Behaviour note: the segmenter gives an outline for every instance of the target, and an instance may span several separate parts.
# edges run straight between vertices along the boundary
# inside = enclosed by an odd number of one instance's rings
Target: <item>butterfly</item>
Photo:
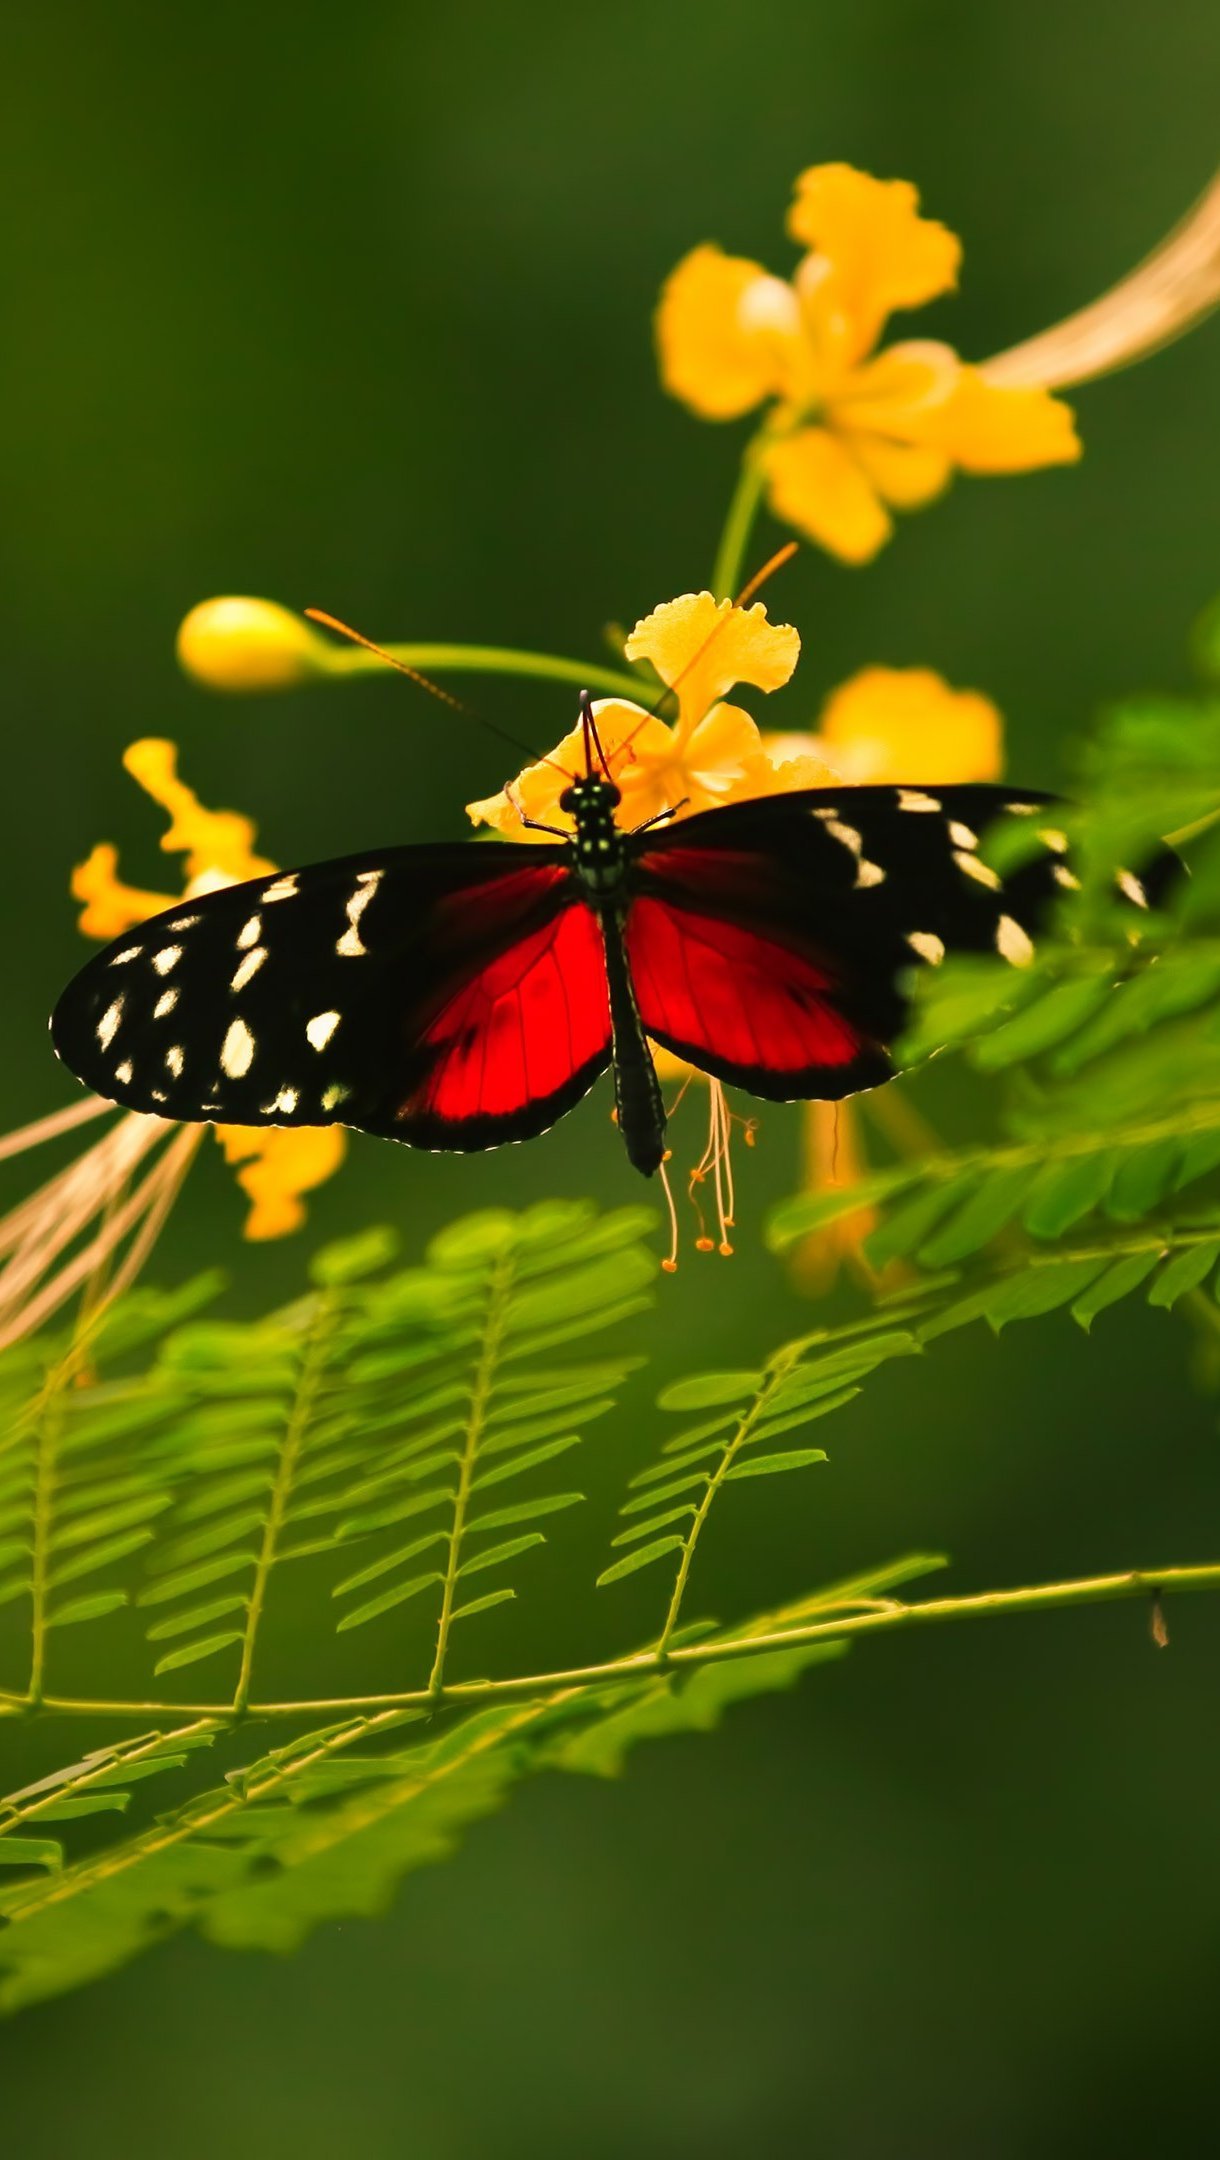
[[[650,1176],[664,1160],[666,1116],[649,1040],[713,1076],[766,1100],[839,1099],[891,1078],[915,968],[937,965],[947,952],[997,952],[1015,966],[1032,959],[1034,934],[1059,886],[1076,882],[1063,860],[1064,835],[1039,821],[1035,849],[1007,879],[991,867],[979,845],[997,818],[1045,816],[1049,796],[983,785],[822,788],[749,800],[627,831],[615,819],[621,801],[584,698],[586,770],[560,798],[574,829],[528,849],[504,840],[399,846],[262,877],[179,903],[98,952],[64,991],[50,1023],[56,1053],[98,1095],[168,1119],[276,1126],[341,1124],[423,1149],[468,1152],[533,1138],[553,1126],[612,1066],[619,1128],[632,1165]],[[1128,898],[1145,896],[1126,872]]]

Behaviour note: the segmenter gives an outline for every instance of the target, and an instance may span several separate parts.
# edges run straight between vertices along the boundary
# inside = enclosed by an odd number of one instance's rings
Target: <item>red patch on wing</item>
[[[700,1063],[705,1051],[719,1063],[750,1071],[784,1075],[851,1066],[869,1044],[834,1005],[831,975],[812,959],[741,924],[684,909],[650,896],[635,901],[628,920],[626,942],[640,1017],[647,1031]]]
[[[503,1119],[562,1092],[584,1068],[609,1061],[611,1035],[608,990],[600,930],[594,914],[584,905],[574,905],[522,936],[450,991],[420,1031],[419,1041],[436,1052],[426,1078],[401,1108],[402,1118],[433,1117],[449,1124],[478,1119]],[[498,910],[501,896],[497,890],[482,903]]]

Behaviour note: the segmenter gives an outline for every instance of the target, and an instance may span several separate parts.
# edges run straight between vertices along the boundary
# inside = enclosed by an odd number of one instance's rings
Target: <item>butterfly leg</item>
[[[505,796],[524,829],[537,831],[566,842],[571,841],[571,832],[531,819],[527,816],[515,794],[511,783],[506,783],[504,790]]]
[[[613,1045],[613,1065],[618,1122],[631,1163],[644,1174],[651,1177],[661,1165],[665,1152],[666,1116],[661,1091],[638,1008],[624,943],[624,915],[618,908],[608,906],[599,911],[609,992]]]
[[[633,838],[673,819],[689,803],[689,798],[682,798],[679,802],[667,807],[631,830],[629,836]]]

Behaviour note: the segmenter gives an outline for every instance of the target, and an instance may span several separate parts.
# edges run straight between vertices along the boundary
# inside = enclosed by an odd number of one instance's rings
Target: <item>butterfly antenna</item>
[[[610,767],[598,733],[591,697],[588,689],[584,689],[578,694],[583,728],[586,765],[586,777],[591,777],[593,770],[591,748],[595,750],[604,775],[608,780],[612,779]]]
[[[539,753],[510,732],[440,686],[419,670],[402,661],[354,629],[322,610],[307,607],[304,612],[309,619],[322,625],[368,651],[449,708],[476,721],[509,745],[535,762],[544,764],[561,773],[565,779],[572,780],[577,776],[571,774],[554,759]]]
[[[798,551],[799,543],[793,541],[785,544],[771,556],[746,584],[732,603],[733,608],[741,608],[748,604],[768,580],[789,562]],[[703,657],[730,618],[730,612],[720,615],[707,636],[688,659],[671,684],[664,687],[652,707],[648,709],[645,718],[655,718],[666,699],[675,693],[684,679]],[[643,718],[615,748],[614,755],[626,750],[644,725]]]

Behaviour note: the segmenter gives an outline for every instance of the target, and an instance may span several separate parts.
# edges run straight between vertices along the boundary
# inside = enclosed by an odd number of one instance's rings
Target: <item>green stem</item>
[[[31,1597],[31,1659],[28,1699],[35,1706],[42,1700],[45,1668],[52,1524],[58,1465],[58,1444],[62,1422],[62,1397],[57,1390],[47,1400],[38,1429],[32,1531]]]
[[[678,1623],[695,1551],[712,1506],[740,1450],[750,1439],[760,1416],[779,1382],[796,1363],[803,1345],[791,1346],[769,1371],[766,1382],[726,1445],[715,1469],[707,1478],[706,1487],[684,1542],[671,1597],[655,1653],[659,1662],[668,1659],[670,1643]]]
[[[531,651],[476,645],[433,643],[387,643],[382,650],[404,665],[429,674],[461,673],[503,675],[555,682],[626,698],[639,704],[649,691],[645,678],[592,663]],[[361,646],[327,646],[326,672],[336,675],[385,674],[385,664]]]
[[[475,1467],[483,1437],[494,1372],[506,1318],[509,1271],[506,1261],[496,1260],[489,1293],[488,1315],[473,1379],[448,1548],[435,1654],[425,1696],[436,1701],[443,1692],[444,1673],[460,1565],[460,1554]]]
[[[321,1377],[334,1313],[333,1300],[322,1298],[305,1340],[296,1390],[288,1416],[248,1605],[240,1668],[232,1706],[234,1715],[244,1715],[248,1705],[256,1644],[271,1573],[278,1556],[278,1544]]]
[[[733,599],[743,583],[744,562],[765,486],[765,473],[758,451],[759,438],[755,438],[743,455],[741,470],[730,504],[718,546],[712,577],[712,591],[717,599]]]
[[[1158,1599],[1193,1592],[1220,1591],[1220,1563],[1127,1571],[1024,1588],[907,1604],[897,1600],[878,1600],[876,1608],[790,1627],[775,1627],[669,1649],[663,1658],[653,1650],[582,1667],[382,1695],[309,1699],[251,1704],[250,1716],[286,1718],[318,1714],[356,1717],[414,1708],[479,1707],[521,1697],[543,1696],[558,1689],[594,1687],[718,1663],[881,1632],[955,1620],[1056,1609],[1135,1598]],[[230,1704],[140,1702],[47,1696],[38,1707],[46,1714],[232,1718]],[[34,1707],[25,1698],[0,1697],[0,1709],[18,1713]]]

